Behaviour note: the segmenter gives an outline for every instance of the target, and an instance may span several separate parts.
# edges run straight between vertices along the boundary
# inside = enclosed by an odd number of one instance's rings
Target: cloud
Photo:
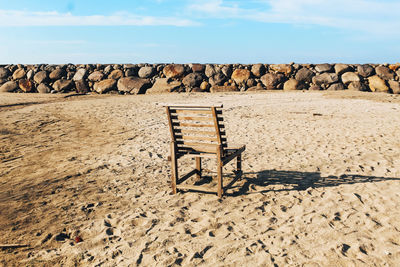
[[[70,26],[182,26],[195,26],[199,24],[189,19],[183,19],[175,17],[167,17],[145,16],[137,15],[125,12],[121,12],[106,16],[104,15],[97,15],[79,16],[68,13],[60,13],[55,11],[51,12],[36,12],[12,10],[0,10],[0,26]]]
[[[349,1],[347,0],[333,0],[329,1],[321,0],[269,0],[249,1],[245,7],[234,4],[225,3],[223,0],[209,0],[207,1],[197,1],[189,5],[188,9],[192,14],[196,14],[206,17],[210,17],[224,19],[241,19],[269,23],[283,23],[301,25],[318,25],[359,31],[365,33],[384,34],[395,34],[398,30],[400,26],[400,16],[397,14],[400,9],[400,2],[396,1],[358,0]]]

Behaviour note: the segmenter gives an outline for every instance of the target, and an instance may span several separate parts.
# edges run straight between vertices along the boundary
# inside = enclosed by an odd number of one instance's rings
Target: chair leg
[[[223,166],[219,159],[218,161],[217,174],[218,185],[217,194],[219,198],[221,198],[223,194],[223,178],[222,180],[223,174]]]
[[[196,169],[197,171],[196,178],[199,179],[201,178],[202,171],[201,164],[201,158],[199,157],[197,157],[195,158],[196,162]]]
[[[177,187],[176,189],[178,174],[178,170],[176,152],[176,147],[175,143],[171,143],[171,181],[172,193],[175,194],[177,193]]]
[[[237,169],[236,167],[237,170],[236,170],[239,175],[242,176],[241,174],[242,170],[242,165],[241,167],[242,163],[241,165],[242,161],[240,153],[237,157],[237,167],[236,165]]]

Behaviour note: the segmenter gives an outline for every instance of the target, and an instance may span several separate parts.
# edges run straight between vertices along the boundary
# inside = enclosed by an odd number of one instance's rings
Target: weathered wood
[[[206,128],[214,128],[214,125],[212,124],[202,124],[186,123],[175,123],[174,121],[173,126],[187,127],[191,127]]]
[[[196,177],[198,180],[201,179],[202,172],[201,163],[201,159],[200,157],[196,157],[195,159],[196,163],[196,168],[197,172]]]
[[[176,108],[208,108],[212,107],[219,108],[223,108],[223,104],[200,105],[198,104],[173,104],[159,103],[159,105],[166,107],[168,107],[167,106],[175,109]]]
[[[222,150],[221,146],[219,146],[219,148],[217,152],[217,194],[219,198],[221,198],[223,193],[223,182],[222,178],[223,174],[223,164],[221,160],[222,154],[221,156]]]
[[[209,110],[190,110],[186,109],[188,110],[172,110],[172,112],[179,114],[198,114],[203,115],[201,114],[208,115],[212,115],[212,114],[211,110],[207,109]]]
[[[176,137],[177,139],[186,140],[196,140],[209,141],[213,141],[217,142],[218,140],[218,138],[216,137],[208,137],[198,136],[182,135],[177,135]]]
[[[177,149],[176,144],[175,142],[171,142],[171,181],[172,193],[175,194],[177,193],[177,187],[176,189],[178,175],[177,156],[176,151]]]
[[[212,117],[196,117],[180,116],[176,116],[172,115],[171,117],[173,120],[186,121],[212,121],[215,119]]]

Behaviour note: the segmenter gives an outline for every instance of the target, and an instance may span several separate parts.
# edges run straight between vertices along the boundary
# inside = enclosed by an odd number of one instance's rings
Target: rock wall
[[[48,65],[44,64],[32,65],[0,65],[0,92],[32,92],[47,93],[70,92],[84,93],[93,92],[97,93],[142,94],[174,92],[216,92],[270,90],[351,90],[381,92],[400,94],[400,64],[306,64],[293,64],[254,64],[250,65],[236,64],[118,64],[111,65],[95,64],[75,65],[71,64],[59,65]]]

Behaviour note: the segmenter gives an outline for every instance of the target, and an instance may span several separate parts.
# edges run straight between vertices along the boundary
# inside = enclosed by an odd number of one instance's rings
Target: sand
[[[400,97],[387,94],[340,92],[266,92],[250,94],[181,94],[126,96],[75,96],[28,94],[0,94],[0,244],[27,244],[22,248],[0,249],[0,265],[9,266],[31,265],[36,266],[87,266],[241,266],[400,266],[400,121]],[[164,110],[156,103],[223,103],[229,143],[246,144],[243,160],[244,177],[220,200],[216,195],[187,192],[172,195],[169,184],[170,168],[167,160],[170,139]],[[209,159],[204,163],[209,175],[215,175],[215,161]],[[191,158],[180,160],[182,172],[195,165]],[[225,168],[226,174],[232,171],[234,162]],[[73,240],[78,236],[84,241],[77,243]]]

